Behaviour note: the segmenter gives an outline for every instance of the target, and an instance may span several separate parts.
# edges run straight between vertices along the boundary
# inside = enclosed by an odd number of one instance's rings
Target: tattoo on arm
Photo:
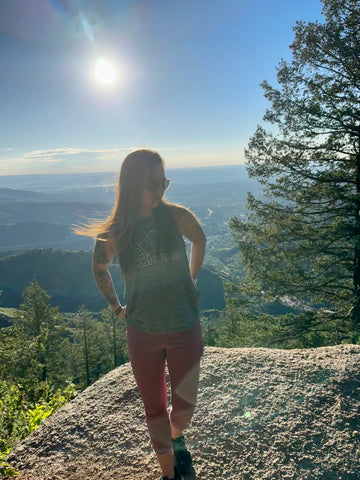
[[[96,266],[96,264],[106,265],[109,261],[105,246],[105,242],[103,241],[97,241],[95,247],[93,255],[93,262]]]
[[[114,309],[118,307],[120,303],[117,295],[114,288],[112,279],[111,275],[108,270],[98,269],[94,268],[94,274],[97,285],[100,291],[108,302],[110,306],[114,308]]]
[[[106,241],[97,240],[93,254],[93,271],[96,283],[100,291],[113,309],[116,309],[120,304],[118,297],[115,291],[111,275],[108,270],[108,265],[111,260],[106,248]]]

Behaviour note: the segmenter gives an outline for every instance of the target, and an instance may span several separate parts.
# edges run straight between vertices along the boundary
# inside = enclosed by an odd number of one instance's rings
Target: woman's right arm
[[[121,305],[115,290],[110,272],[109,271],[109,266],[116,250],[116,242],[111,238],[103,238],[105,239],[98,238],[96,241],[95,247],[93,252],[92,265],[93,272],[96,283],[99,290],[107,301],[113,311],[116,312],[121,306]],[[125,307],[122,307],[122,309],[118,314],[118,316],[125,318]]]

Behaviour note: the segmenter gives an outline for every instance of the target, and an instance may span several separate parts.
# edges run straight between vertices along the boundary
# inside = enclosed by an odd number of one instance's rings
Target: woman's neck
[[[140,218],[147,218],[151,216],[153,212],[153,210],[154,209],[150,208],[143,207],[140,212],[139,215]]]

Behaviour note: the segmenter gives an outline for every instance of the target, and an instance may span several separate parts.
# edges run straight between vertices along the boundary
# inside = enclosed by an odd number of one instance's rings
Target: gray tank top
[[[199,294],[194,285],[191,278],[184,239],[179,234],[179,240],[174,252],[170,255],[164,250],[157,250],[158,232],[153,215],[147,218],[139,218],[136,223],[132,239],[132,253],[134,266],[129,273],[124,274],[125,284],[126,318],[126,323],[142,331],[149,333],[168,333],[184,331],[194,326],[199,318]]]

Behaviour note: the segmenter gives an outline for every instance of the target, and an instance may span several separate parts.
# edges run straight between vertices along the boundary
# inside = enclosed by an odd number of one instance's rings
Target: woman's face
[[[141,203],[142,207],[141,216],[150,216],[152,212],[152,209],[156,208],[159,204],[164,194],[163,182],[166,178],[164,169],[162,165],[154,165],[151,170],[145,181],[142,193],[142,201]]]

